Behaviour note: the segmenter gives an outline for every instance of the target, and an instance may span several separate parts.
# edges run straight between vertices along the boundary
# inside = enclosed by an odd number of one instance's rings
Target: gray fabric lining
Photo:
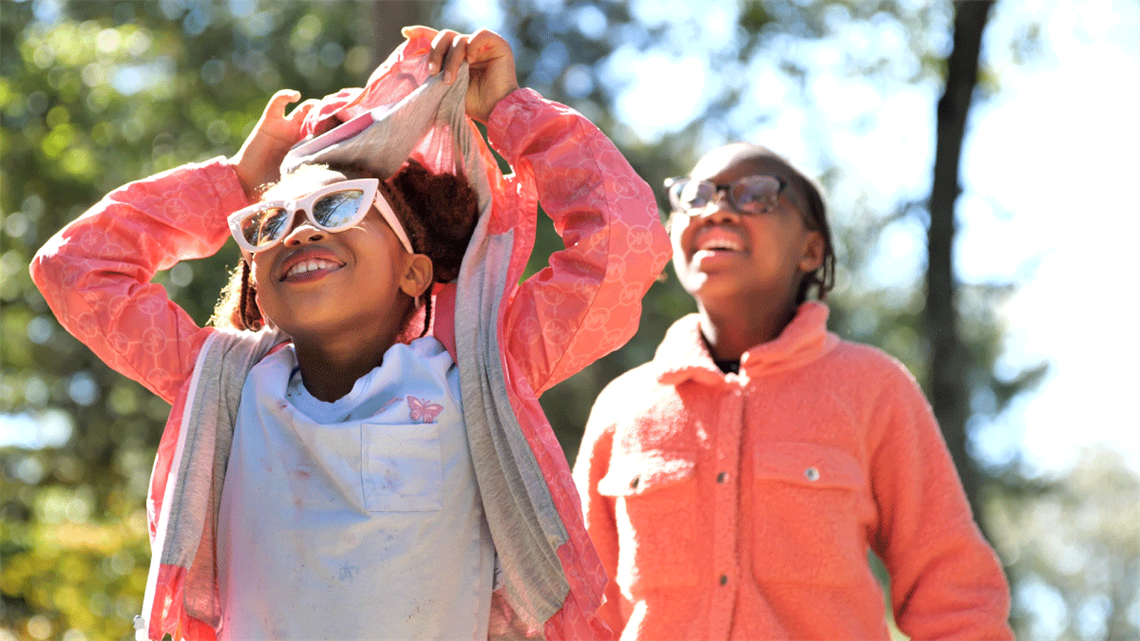
[[[219,331],[205,344],[196,367],[197,382],[181,428],[187,431],[179,471],[179,481],[171,498],[167,534],[161,554],[161,563],[191,569],[206,526],[211,528],[210,542],[216,542],[217,516],[244,381],[250,369],[286,337],[276,331],[265,330],[258,333]],[[220,604],[211,598],[205,604],[193,599],[186,602],[188,614],[216,627],[220,622]],[[198,576],[191,572],[187,573],[186,583],[209,582],[206,593],[212,593],[216,568],[207,576]],[[207,607],[205,612],[195,606]]]
[[[244,380],[251,368],[285,337],[274,331],[241,334],[219,331],[205,348],[197,366],[199,379],[194,398],[184,425],[188,429],[180,467],[182,480],[175,489],[172,499],[168,532],[181,533],[177,538],[167,540],[162,553],[162,563],[188,568],[193,561],[206,513],[205,507],[207,500],[220,501],[221,484],[211,488],[211,474],[204,474],[205,469],[212,470],[214,478],[221,479],[224,475]]]
[[[458,359],[470,365],[460,369],[465,417],[483,502],[504,570],[508,601],[530,625],[538,627],[560,609],[569,587],[555,550],[569,539],[533,453],[520,428],[509,401],[498,345],[496,326],[503,287],[505,283],[513,232],[492,238],[480,230],[465,256],[456,306],[456,335]],[[509,548],[500,547],[499,540],[512,542]]]

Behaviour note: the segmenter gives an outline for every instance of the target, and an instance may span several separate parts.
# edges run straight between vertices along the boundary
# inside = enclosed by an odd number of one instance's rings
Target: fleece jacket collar
[[[828,308],[824,303],[809,301],[800,306],[795,317],[776,339],[749,349],[741,356],[740,377],[755,378],[802,366],[823,356],[839,343],[839,338],[827,330]],[[700,316],[694,313],[681,318],[671,326],[656,353],[654,363],[659,368],[658,379],[662,384],[678,385],[690,379],[706,385],[726,381],[726,375],[716,366],[701,332]]]

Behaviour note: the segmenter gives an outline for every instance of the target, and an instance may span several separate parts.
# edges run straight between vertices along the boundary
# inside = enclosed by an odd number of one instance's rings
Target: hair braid
[[[242,260],[240,313],[243,329],[256,330],[260,329],[262,325],[261,314],[256,302],[256,288],[251,281],[251,268],[248,262]]]
[[[426,336],[431,326],[432,316],[432,297],[429,290],[425,295],[425,314],[423,327],[419,337]]]

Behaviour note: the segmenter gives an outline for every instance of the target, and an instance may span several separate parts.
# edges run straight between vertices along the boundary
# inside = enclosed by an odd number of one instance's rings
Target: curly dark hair
[[[476,193],[462,174],[434,173],[415,160],[409,160],[391,177],[380,181],[379,186],[402,224],[416,253],[427,255],[432,260],[434,282],[447,283],[458,277],[462,259],[475,227],[479,213]],[[256,331],[265,324],[256,301],[256,284],[251,280],[249,264],[243,259],[232,271],[210,321],[214,326]],[[291,175],[313,167],[325,168],[351,175],[382,178],[367,168],[359,165],[307,165],[297,168]],[[431,323],[431,299],[429,286],[423,328],[419,336],[426,335]],[[410,303],[404,321],[409,321],[418,309]]]

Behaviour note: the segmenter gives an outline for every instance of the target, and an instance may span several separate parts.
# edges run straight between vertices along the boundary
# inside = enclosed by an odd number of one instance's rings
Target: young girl
[[[158,451],[148,503],[154,555],[137,638],[244,639],[584,638],[607,635],[596,615],[606,577],[586,535],[566,461],[537,403],[537,395],[627,340],[636,328],[642,296],[668,258],[667,237],[656,219],[651,193],[607,139],[579,114],[517,86],[510,46],[491,31],[465,35],[417,27],[363,89],[350,89],[284,113],[296,92],[278,93],[236,157],[185,166],[118,189],[54,237],[34,258],[32,276],[61,322],[112,366],[174,405]],[[150,280],[155,271],[217,251],[232,233],[244,258],[211,327],[200,328]],[[540,274],[518,285],[533,239],[538,199],[568,244]],[[469,118],[479,119],[515,173],[502,176]]]
[[[593,408],[574,473],[583,496],[588,529],[611,578],[602,615],[623,639],[888,639],[883,596],[868,565],[868,549],[880,556],[890,574],[890,595],[898,627],[915,639],[1010,639],[1008,589],[999,563],[978,530],[933,416],[916,383],[900,364],[873,348],[841,341],[826,329],[827,306],[807,299],[812,289],[822,299],[832,285],[834,258],[823,200],[812,182],[766,148],[740,143],[713,150],[699,161],[689,177],[668,181],[673,262],[680,283],[696,300],[698,312],[677,321],[660,344],[654,360],[619,377],[602,392]]]

